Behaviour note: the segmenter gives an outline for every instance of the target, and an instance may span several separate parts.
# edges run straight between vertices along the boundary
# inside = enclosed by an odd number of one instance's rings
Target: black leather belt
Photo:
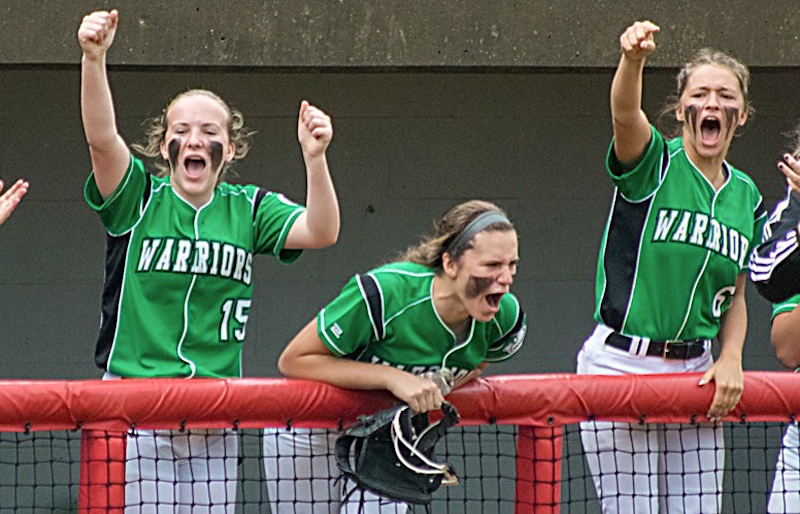
[[[665,359],[676,360],[686,360],[699,357],[705,353],[707,340],[701,339],[696,340],[668,342],[658,341],[650,341],[646,353],[649,356],[659,356]],[[612,331],[606,338],[605,343],[615,348],[629,352],[634,339]]]

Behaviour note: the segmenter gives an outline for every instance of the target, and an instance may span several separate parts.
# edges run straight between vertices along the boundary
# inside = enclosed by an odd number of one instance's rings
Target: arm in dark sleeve
[[[794,295],[800,293],[800,251],[798,251],[798,224],[800,220],[800,197],[797,193],[791,192],[777,204],[764,228],[763,239],[751,256],[750,269],[750,276],[760,294],[772,303],[781,302]]]

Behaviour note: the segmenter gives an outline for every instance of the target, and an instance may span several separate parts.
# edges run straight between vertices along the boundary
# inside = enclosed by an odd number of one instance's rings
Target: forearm
[[[81,101],[82,117],[86,138],[89,148],[98,189],[103,198],[109,197],[119,184],[127,168],[129,160],[129,152],[117,129],[113,103],[105,66],[105,54],[94,57],[84,56],[82,60]]]
[[[324,152],[315,156],[303,155],[306,164],[307,184],[306,211],[298,220],[292,228],[285,244],[285,248],[323,248],[334,244],[338,238],[340,227],[340,217],[338,201],[328,167],[327,160]]]
[[[314,157],[305,157],[307,173],[307,197],[306,201],[307,213],[307,220],[309,232],[314,235],[319,247],[329,246],[337,241],[340,228],[340,215],[338,201],[327,162],[326,153]]]
[[[719,335],[719,339],[721,347],[719,359],[730,359],[736,361],[741,367],[742,353],[747,327],[747,316],[745,300],[742,294],[737,293],[734,298],[732,305],[725,314]]]
[[[649,121],[641,108],[642,86],[642,77],[644,60],[632,60],[623,54],[613,81],[611,91],[611,107],[614,138],[614,149],[617,159],[625,165],[632,165],[644,152],[651,136]]]
[[[620,124],[624,126],[630,125],[641,119],[644,115],[641,108],[644,59],[635,61],[623,55],[620,60],[619,65],[612,81],[610,103],[614,125]]]
[[[115,146],[118,136],[112,98],[107,78],[105,60],[105,54],[95,57],[83,56],[81,66],[82,70],[81,91],[81,104],[83,124],[87,142],[93,150],[103,151]]]
[[[282,358],[279,362],[279,369],[286,378],[321,381],[343,388],[366,390],[379,390],[388,389],[389,378],[394,374],[406,372],[387,366],[369,363],[353,361],[331,355],[313,354],[307,354],[288,359]]]

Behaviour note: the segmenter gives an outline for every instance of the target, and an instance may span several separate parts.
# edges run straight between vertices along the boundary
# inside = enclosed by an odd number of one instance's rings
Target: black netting
[[[335,479],[339,472],[329,455],[336,432],[300,430],[268,430],[266,441],[262,430],[232,430],[138,431],[127,435],[127,444],[139,448],[129,455],[127,487],[124,483],[125,465],[115,461],[113,448],[98,462],[84,462],[93,465],[92,483],[81,489],[81,432],[67,431],[0,434],[0,513],[78,513],[79,490],[125,490],[129,496],[126,512],[155,512],[156,506],[182,507],[194,512],[207,512],[208,497],[227,498],[230,513],[270,513],[271,500],[282,503],[287,512],[311,512],[311,506],[330,505],[346,482]],[[601,426],[590,432],[575,424],[550,429],[489,425],[456,427],[450,430],[438,453],[455,469],[461,484],[439,488],[430,507],[410,506],[407,512],[458,513],[499,513],[527,512],[600,513],[598,494],[588,464],[594,453],[585,451],[587,437],[603,438],[602,431],[611,430],[619,441],[631,436],[631,425]],[[691,508],[691,493],[682,493],[673,484],[692,485],[701,473],[714,475],[717,467],[722,469],[721,513],[765,512],[787,423],[725,423],[720,445],[665,448],[665,459],[681,459],[685,466],[683,473],[672,471],[672,487],[651,490],[656,505],[672,499]],[[623,486],[633,471],[649,484],[663,483],[668,477],[653,455],[668,432],[690,442],[696,440],[697,425],[633,425],[633,432],[648,442],[643,450],[614,452],[615,467],[602,469],[612,488],[603,490],[607,499],[624,511],[632,496]],[[798,476],[783,473],[787,499],[800,498]],[[124,440],[123,434],[94,432],[113,446]],[[306,456],[312,433],[316,438],[318,451],[313,459]],[[277,443],[279,437],[295,442],[290,451]],[[102,501],[115,508],[113,493],[104,495]],[[795,460],[785,466],[797,466],[798,447],[793,446],[791,454]],[[152,480],[132,481],[131,470]],[[697,451],[723,456],[718,458],[698,457]],[[647,495],[647,486],[635,490],[638,496]],[[220,441],[216,453],[207,449]],[[403,511],[390,506],[382,512]],[[83,507],[98,507],[90,502]]]

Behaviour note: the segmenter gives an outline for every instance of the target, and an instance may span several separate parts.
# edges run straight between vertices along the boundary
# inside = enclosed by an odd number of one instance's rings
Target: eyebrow
[[[205,122],[199,125],[202,128],[206,128],[210,127],[222,130],[223,127],[215,122]],[[187,126],[191,126],[192,124],[188,122],[184,121],[176,121],[170,125],[170,127]]]
[[[689,91],[696,90],[715,90],[730,91],[734,92],[738,90],[737,88],[732,88],[724,85],[720,86],[708,86],[705,85],[701,86],[696,86],[688,88]]]

